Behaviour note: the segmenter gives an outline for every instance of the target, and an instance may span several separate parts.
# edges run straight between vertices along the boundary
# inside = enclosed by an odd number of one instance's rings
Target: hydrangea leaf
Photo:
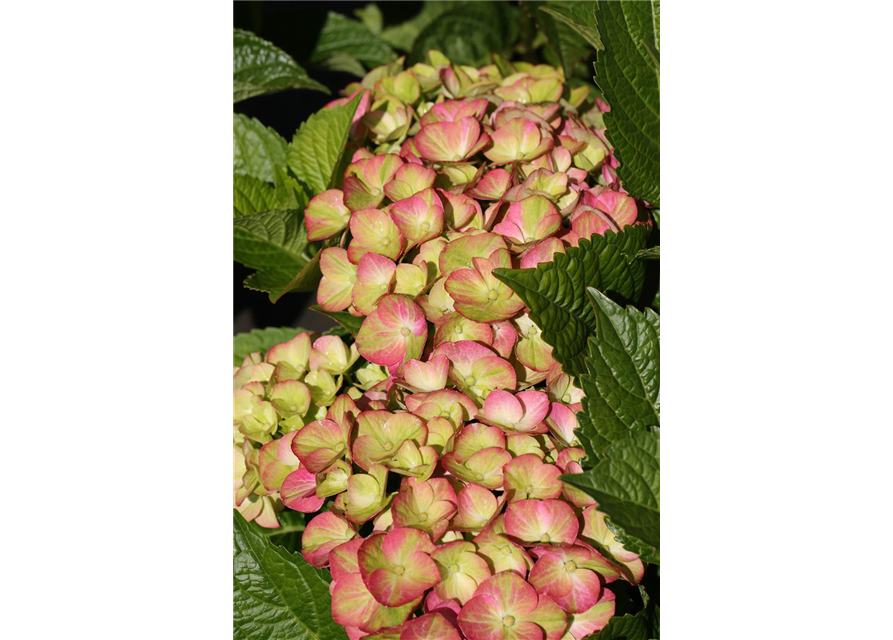
[[[565,253],[555,254],[552,262],[542,263],[534,269],[495,269],[494,275],[513,289],[529,308],[531,319],[542,329],[545,342],[554,347],[553,357],[562,364],[566,373],[577,376],[585,371],[586,341],[595,329],[594,312],[586,300],[585,289],[589,285],[634,300],[641,293],[645,272],[644,263],[635,259],[636,252],[644,248],[651,228],[641,224],[625,227],[619,234],[608,230],[604,236],[594,235],[589,239],[581,239],[578,247],[569,247]]]
[[[591,299],[597,326],[596,335],[590,339],[588,351],[588,371],[579,375],[579,383],[585,394],[582,403],[582,411],[577,414],[583,436],[581,440],[589,456],[593,458],[610,443],[627,437],[631,429],[659,426],[660,364],[659,341],[660,317],[652,310],[646,308],[644,314],[633,307],[624,308],[591,287],[588,292]]]
[[[616,527],[654,549],[654,554],[659,560],[660,516],[660,432],[637,429],[628,437],[611,445],[595,467],[582,473],[561,476],[561,480],[579,488],[591,495],[599,503],[599,507]]]
[[[642,260],[660,260],[660,245],[646,249],[641,250],[636,254],[637,259]]]
[[[304,328],[281,327],[270,327],[261,329],[254,329],[249,332],[237,334],[233,338],[233,358],[234,366],[241,366],[244,359],[249,353],[256,352],[264,353],[273,346],[290,340],[300,333],[307,332]]]
[[[355,337],[358,332],[366,316],[354,316],[347,312],[341,312],[327,311],[318,305],[311,305],[310,308],[323,314],[333,319],[348,332]]]
[[[284,166],[286,161],[286,141],[274,130],[265,126],[258,120],[244,115],[233,113],[233,167],[234,173],[248,175],[270,183],[274,182],[276,177],[274,168]]]
[[[235,260],[258,271],[245,280],[245,287],[268,292],[273,303],[287,291],[292,280],[312,259],[306,252],[308,246],[302,212],[298,210],[273,210],[234,219],[233,236],[233,256]]]
[[[334,58],[336,64],[343,65],[343,57],[345,56],[365,64],[369,68],[386,64],[396,59],[396,54],[390,46],[361,22],[352,19],[339,13],[329,12],[310,57],[311,62],[318,62],[329,67],[328,62]]]
[[[255,96],[291,89],[311,89],[329,93],[325,86],[310,78],[302,67],[296,63],[292,57],[271,43],[250,32],[234,28],[233,51],[233,81],[234,103]]]
[[[654,638],[659,638],[659,606],[648,607],[634,615],[630,614],[612,617],[606,627],[599,632],[596,637],[600,640],[650,640]]]
[[[658,30],[659,10],[658,2],[617,1],[596,3],[597,27],[605,49],[597,55],[595,66],[595,80],[612,110],[603,115],[608,137],[621,166],[617,170],[625,188],[632,195],[659,207],[660,189],[660,83]]]
[[[248,175],[234,174],[233,179],[233,218],[239,218],[276,209],[280,207],[275,187],[271,184],[256,177]]]
[[[517,23],[516,8],[502,2],[470,2],[459,3],[443,12],[421,30],[413,43],[410,62],[414,63],[425,61],[425,55],[429,49],[435,49],[440,51],[455,64],[480,66],[489,62],[491,53],[507,51],[517,38]]]
[[[287,150],[287,162],[294,175],[315,195],[335,186],[335,182],[339,178],[337,170],[340,165],[353,117],[361,98],[359,94],[345,105],[324,109],[314,114],[300,126]]]
[[[548,2],[540,1],[526,1],[521,4],[529,8],[542,29],[549,43],[555,51],[565,71],[565,77],[570,78],[573,74],[576,63],[592,54],[594,48],[599,50],[603,49],[598,33],[595,28],[594,3],[586,2],[552,1]]]
[[[248,524],[238,512],[233,512],[233,608],[234,640],[347,640],[345,629],[331,618],[330,580],[329,571],[313,568],[298,554],[294,554],[274,544]]]
[[[422,30],[437,19],[444,12],[461,3],[453,0],[425,0],[419,13],[405,22],[384,28],[381,33],[382,39],[395,48],[401,51],[410,52],[414,42]]]
[[[596,19],[594,11],[595,3],[587,2],[549,2],[544,6],[540,7],[540,11],[552,16],[559,22],[568,26],[588,43],[592,47],[597,50],[603,50],[604,46],[596,26]]]

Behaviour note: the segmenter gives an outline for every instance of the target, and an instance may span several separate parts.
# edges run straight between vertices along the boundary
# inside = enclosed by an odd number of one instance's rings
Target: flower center
[[[497,299],[498,295],[496,291],[494,290],[490,290],[488,294],[488,300],[493,301]]]
[[[380,290],[383,291],[387,291],[388,287],[389,286],[385,283],[383,283],[379,285]]]
[[[540,541],[544,543],[549,543],[550,541],[550,536],[547,532],[541,535]]]
[[[440,416],[444,418],[449,418],[450,416],[450,415],[449,411],[444,410],[440,412]]]
[[[473,476],[475,480],[479,481],[483,480],[483,474],[479,472],[475,472]]]
[[[386,247],[390,245],[391,241],[389,238],[386,238],[382,240],[381,245],[384,247]]]
[[[455,563],[454,563],[449,566],[449,569],[450,573],[458,573],[460,569],[459,565]]]
[[[410,331],[408,328],[404,327],[400,330],[401,335],[405,337],[409,336],[410,332]]]
[[[421,513],[418,518],[419,522],[426,522],[428,519],[428,514],[426,513]]]
[[[381,191],[379,188],[375,187],[370,190],[370,194],[374,197],[381,195]]]
[[[565,569],[569,572],[574,572],[577,568],[577,564],[573,561],[569,561],[564,564]]]
[[[470,387],[474,385],[476,381],[474,377],[473,376],[469,376],[464,381],[466,385]]]
[[[515,618],[511,615],[503,617],[503,622],[504,626],[510,627],[514,625],[515,623]]]
[[[428,222],[423,222],[421,226],[422,230],[425,231],[429,230],[430,226],[430,223]]]
[[[403,575],[405,571],[404,567],[401,565],[397,565],[394,569],[394,573],[395,573],[399,576]]]
[[[534,490],[531,484],[526,487],[526,492],[528,495],[532,494]]]
[[[562,402],[566,403],[570,403],[571,399],[570,395],[569,394],[565,394],[562,398]]]
[[[357,282],[357,277],[354,275],[349,278],[349,282],[352,284],[356,284]]]
[[[456,334],[461,335],[463,332],[463,327],[459,326],[457,328],[456,326],[455,332]]]

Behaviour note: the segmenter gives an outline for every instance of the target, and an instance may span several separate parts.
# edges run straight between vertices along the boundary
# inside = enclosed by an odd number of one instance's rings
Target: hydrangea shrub
[[[474,67],[456,64],[432,49],[423,62],[405,68],[403,59],[371,71],[327,108],[356,103],[341,184],[314,195],[303,212],[308,241],[323,242],[317,300],[323,311],[362,319],[355,336],[302,333],[265,351],[249,353],[233,373],[234,506],[246,520],[275,529],[284,510],[310,514],[302,538],[302,555],[310,565],[330,571],[331,614],[352,639],[505,640],[579,640],[603,629],[615,613],[615,595],[604,586],[618,580],[638,585],[646,571],[642,558],[619,541],[592,495],[562,478],[583,472],[583,436],[576,416],[586,398],[577,379],[565,372],[523,298],[499,277],[498,269],[533,269],[591,238],[653,224],[643,204],[625,191],[616,173],[619,163],[599,123],[611,107],[584,87],[570,87],[561,68],[517,62]]]

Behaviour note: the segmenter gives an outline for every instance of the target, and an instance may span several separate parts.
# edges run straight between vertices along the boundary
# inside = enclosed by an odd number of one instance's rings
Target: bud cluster
[[[615,170],[617,163],[598,123],[608,107],[585,87],[569,88],[560,69],[522,63],[491,65],[478,69],[453,64],[433,50],[425,63],[402,70],[403,61],[373,70],[329,107],[360,97],[351,132],[352,155],[342,186],[314,196],[304,214],[310,241],[327,241],[320,255],[319,305],[329,312],[346,311],[364,320],[352,346],[335,336],[300,335],[261,354],[250,354],[234,374],[234,503],[244,517],[266,527],[279,527],[276,513],[285,508],[315,514],[304,530],[301,552],[310,564],[331,569],[332,614],[352,638],[454,640],[579,640],[602,629],[614,613],[614,594],[604,586],[614,580],[641,581],[644,564],[616,541],[594,499],[559,480],[562,474],[581,473],[584,454],[576,430],[582,392],[556,361],[520,297],[492,274],[495,268],[531,268],[586,238],[637,223],[638,204],[621,189]]]

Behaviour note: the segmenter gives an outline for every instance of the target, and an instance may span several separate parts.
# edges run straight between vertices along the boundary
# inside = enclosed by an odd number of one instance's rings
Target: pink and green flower
[[[424,422],[417,416],[407,412],[393,413],[386,411],[364,411],[358,415],[358,435],[353,444],[353,456],[356,463],[361,467],[368,470],[372,465],[380,463],[387,464],[403,444],[407,441],[411,441],[420,448],[425,446],[427,437],[427,429]]]
[[[462,609],[458,619],[460,628],[469,640],[548,640],[559,640],[568,626],[567,614],[547,596],[540,596],[532,586],[516,573],[508,571],[494,575],[479,586],[471,599]]]
[[[448,163],[461,162],[470,158],[484,148],[490,141],[490,136],[483,132],[479,121],[474,117],[463,117],[454,122],[446,121],[435,122],[423,126],[415,138],[415,143],[422,159],[431,162],[444,162]]]
[[[491,576],[490,570],[485,560],[480,556],[476,554],[476,548],[473,543],[465,541],[456,541],[438,546],[431,555],[440,573],[441,579],[435,588],[437,595],[444,599],[451,599],[459,601],[463,605],[472,598],[479,585]]]
[[[378,602],[389,607],[399,607],[422,597],[427,590],[440,582],[440,573],[430,555],[435,549],[426,533],[412,528],[398,527],[385,534],[375,534],[366,539],[358,551],[359,566],[363,581],[369,591]]]
[[[349,164],[344,174],[344,204],[352,211],[358,211],[362,209],[376,209],[385,197],[385,186],[393,179],[394,175],[403,164],[403,157],[391,154],[387,154],[361,160]]]
[[[398,168],[392,179],[384,187],[384,191],[388,198],[395,202],[411,197],[426,189],[430,188],[434,183],[436,176],[436,171],[414,163],[406,163]]]
[[[500,223],[494,226],[493,230],[507,238],[515,249],[519,252],[557,233],[562,227],[562,218],[553,204],[545,197],[541,195],[532,195],[524,199],[511,204],[506,215]]]
[[[518,384],[515,371],[509,362],[495,354],[490,348],[472,341],[444,342],[435,351],[435,355],[443,354],[451,361],[449,376],[458,388],[474,400],[482,404],[489,393],[496,389],[514,390]]]
[[[302,555],[310,564],[316,567],[323,567],[328,565],[328,556],[333,549],[357,536],[356,532],[347,520],[331,512],[323,512],[318,515],[308,522],[302,536]]]
[[[502,505],[502,500],[498,500],[490,490],[477,484],[467,484],[459,492],[457,498],[457,513],[450,525],[453,530],[466,531],[480,531],[490,523],[497,514],[499,509]]]
[[[377,307],[378,301],[393,290],[396,279],[397,266],[391,259],[372,252],[362,255],[356,268],[356,283],[352,291],[352,303],[357,312],[362,315],[370,315]]]
[[[420,358],[427,336],[427,323],[423,312],[409,297],[397,294],[385,296],[379,300],[377,308],[364,320],[357,337],[356,343],[361,355],[371,362],[388,367],[392,373],[398,373],[406,361]]]
[[[398,640],[461,640],[458,630],[441,613],[430,613],[418,617],[404,624]]]
[[[520,392],[516,394],[501,390],[494,390],[487,396],[480,414],[480,419],[489,424],[499,427],[507,433],[519,432],[524,433],[545,433],[549,430],[543,421],[549,413],[550,405],[548,397],[544,392],[529,390]]]
[[[410,247],[414,246],[439,236],[443,230],[444,212],[443,204],[433,189],[427,188],[416,194],[396,202],[389,207],[389,215]]]
[[[568,546],[566,547],[552,547],[538,558],[529,576],[530,583],[534,586],[539,594],[549,596],[568,613],[580,613],[589,609],[599,601],[602,595],[602,582],[601,571],[606,571],[613,578],[617,578],[618,572],[596,553],[583,547]]]
[[[341,311],[346,309],[352,304],[352,294],[358,279],[357,266],[349,260],[347,251],[339,247],[331,247],[322,250],[319,263],[322,276],[317,293],[317,300],[321,307],[328,311]]]
[[[394,525],[398,527],[412,527],[428,533],[433,540],[439,540],[449,527],[449,519],[456,513],[458,500],[454,490],[445,478],[435,478],[425,481],[419,481],[413,478],[405,478],[401,484],[400,490],[393,500],[391,507]]]
[[[570,505],[560,500],[551,499],[549,500],[523,500],[509,503],[505,515],[505,528],[506,534],[526,545],[551,544],[561,544],[570,545],[575,542],[580,526],[577,516]]]
[[[309,423],[298,431],[292,442],[292,449],[304,468],[311,473],[319,473],[347,454],[350,450],[348,436],[337,422],[328,419],[324,419]]]
[[[494,131],[491,136],[493,145],[483,153],[488,159],[497,164],[502,164],[531,161],[549,151],[554,144],[551,134],[542,127],[530,119],[522,117],[511,120]]]
[[[381,465],[371,465],[366,473],[357,473],[350,476],[347,481],[347,490],[338,495],[332,507],[332,511],[341,515],[351,522],[358,524],[363,524],[381,512],[387,505],[386,489],[388,473],[386,468]]]
[[[509,252],[500,248],[486,258],[472,257],[472,268],[457,269],[450,274],[445,283],[445,288],[452,298],[456,311],[473,321],[486,323],[504,321],[513,317],[524,308],[524,303],[510,287],[496,278],[492,273],[495,268],[511,268],[511,260]]]
[[[504,483],[507,498],[509,502],[532,499],[543,500],[557,499],[562,494],[562,484],[558,478],[562,472],[557,466],[543,462],[540,458],[533,454],[525,454],[515,458],[503,467]]]
[[[347,250],[349,260],[354,264],[358,264],[363,255],[369,252],[373,252],[395,261],[399,258],[403,251],[405,241],[398,228],[387,214],[379,210],[370,208],[357,210],[350,217],[350,229],[352,238]]]
[[[607,526],[604,513],[597,510],[597,506],[590,506],[583,510],[583,517],[584,526],[580,536],[582,540],[592,545],[600,551],[620,569],[625,579],[635,584],[639,583],[644,575],[644,565],[637,555],[625,549],[616,539],[614,535]]]
[[[307,230],[307,239],[312,242],[326,239],[346,229],[350,218],[350,209],[344,204],[344,193],[338,189],[329,189],[315,196],[310,200],[304,213],[304,217]]]

